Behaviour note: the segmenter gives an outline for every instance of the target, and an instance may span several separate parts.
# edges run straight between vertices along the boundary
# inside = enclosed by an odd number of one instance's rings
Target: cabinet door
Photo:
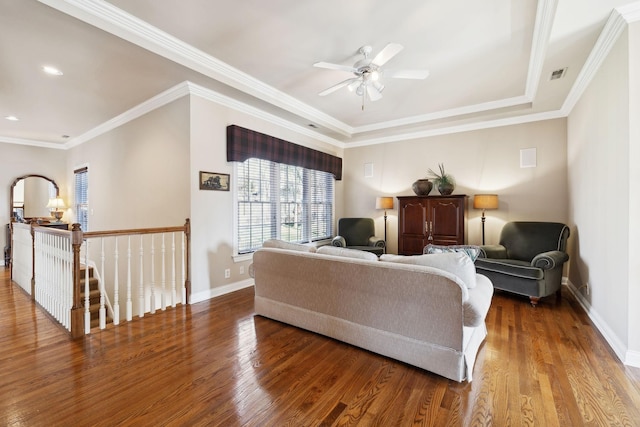
[[[430,236],[434,239],[428,243],[442,245],[464,244],[464,207],[462,199],[437,199],[429,201],[429,211],[428,218],[430,229]]]
[[[398,252],[405,255],[418,254],[422,254],[424,247],[428,244],[426,231],[427,223],[427,200],[401,200],[399,213],[400,217],[399,226]]]

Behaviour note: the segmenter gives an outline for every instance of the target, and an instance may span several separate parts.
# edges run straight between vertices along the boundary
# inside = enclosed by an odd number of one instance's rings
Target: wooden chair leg
[[[535,297],[531,296],[530,298],[530,302],[532,306],[532,307],[536,307],[540,299],[540,297]]]

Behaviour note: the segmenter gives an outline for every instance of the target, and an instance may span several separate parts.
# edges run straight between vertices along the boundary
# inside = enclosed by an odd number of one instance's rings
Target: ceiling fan
[[[334,92],[346,86],[351,91],[362,97],[363,103],[362,108],[364,111],[364,103],[365,97],[372,101],[381,99],[384,86],[381,81],[381,77],[399,78],[408,79],[425,79],[429,74],[428,70],[422,70],[418,69],[410,70],[383,70],[382,66],[403,50],[403,46],[396,43],[388,43],[372,60],[370,57],[372,51],[372,47],[367,45],[360,48],[357,52],[365,57],[359,60],[352,66],[348,66],[324,62],[318,62],[313,64],[315,67],[335,70],[345,71],[353,73],[355,77],[349,78],[326,89],[319,93],[320,96],[325,96]]]

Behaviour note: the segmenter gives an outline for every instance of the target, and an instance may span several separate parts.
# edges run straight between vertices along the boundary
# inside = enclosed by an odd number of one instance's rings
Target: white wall
[[[637,120],[638,114],[638,77],[634,76],[634,84],[630,83],[630,51],[637,76],[638,66],[638,36],[636,27],[634,41],[630,44],[628,30],[619,38],[595,77],[568,118],[568,137],[569,207],[570,220],[576,239],[571,261],[570,285],[578,289],[578,295],[590,314],[618,355],[625,361],[627,350],[639,350],[637,337],[640,326],[637,315],[630,315],[631,311],[637,311],[638,271],[637,262],[631,262],[630,254],[637,254],[638,224],[638,185],[637,166],[640,157],[637,150],[638,134]],[[630,104],[630,91],[633,87],[635,100]]]
[[[629,134],[629,216],[630,220],[629,227],[629,260],[635,260],[640,259],[640,248],[637,243],[640,239],[640,187],[640,132],[640,86],[640,24],[636,23],[629,27],[629,93],[630,97],[629,116],[630,129]],[[627,360],[635,366],[640,366],[640,311],[636,305],[640,300],[640,262],[629,262],[629,336]]]
[[[68,185],[67,193],[73,196],[74,188],[73,170],[84,165],[89,166],[89,231],[170,226],[182,225],[189,216],[189,97],[183,97],[68,151],[66,172]]]
[[[552,120],[427,138],[416,140],[348,149],[345,152],[344,216],[360,216],[373,217],[376,221],[376,233],[381,237],[384,233],[383,211],[375,211],[375,197],[382,195],[397,196],[414,194],[410,187],[416,179],[426,177],[429,168],[437,170],[439,163],[443,163],[446,171],[455,176],[457,184],[454,194],[469,194],[468,244],[481,244],[481,211],[472,210],[472,195],[479,193],[498,193],[500,209],[486,212],[486,244],[497,244],[500,231],[505,222],[514,220],[567,221],[566,119]],[[394,210],[388,212],[387,241],[390,253],[397,253],[397,199]],[[537,148],[537,168],[520,168],[520,149]],[[373,164],[373,178],[366,178],[364,172],[366,163]],[[439,194],[435,187],[430,194]]]

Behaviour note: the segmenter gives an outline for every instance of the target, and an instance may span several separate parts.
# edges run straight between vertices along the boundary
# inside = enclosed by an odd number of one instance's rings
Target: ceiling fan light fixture
[[[383,91],[385,87],[381,82],[377,81],[373,81],[372,84],[375,89],[379,91],[377,92],[381,92]]]
[[[355,80],[347,86],[347,87],[350,92],[354,92],[356,89],[361,83],[361,81],[356,79],[357,80]]]
[[[356,92],[356,93],[358,96],[362,96],[364,93],[365,84],[363,83],[362,83],[357,87]]]

